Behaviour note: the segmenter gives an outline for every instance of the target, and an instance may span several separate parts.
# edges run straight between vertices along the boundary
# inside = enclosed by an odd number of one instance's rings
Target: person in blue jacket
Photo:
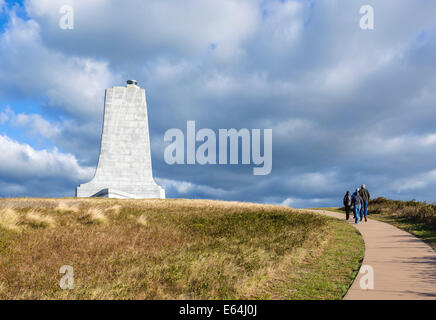
[[[359,190],[359,188],[358,187],[354,193],[353,192],[352,199],[352,203],[354,210],[354,215],[355,223],[358,224],[359,222],[359,216],[360,214],[360,219],[362,219],[362,214],[361,210],[363,202],[363,200],[360,195]]]

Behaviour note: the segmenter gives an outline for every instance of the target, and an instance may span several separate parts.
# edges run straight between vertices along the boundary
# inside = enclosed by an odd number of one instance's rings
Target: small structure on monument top
[[[79,185],[76,189],[76,197],[134,198],[165,198],[165,190],[154,182],[152,174],[151,156],[149,134],[147,110],[145,90],[139,87],[135,80],[127,80],[127,87],[117,87],[106,89],[103,125],[100,154],[95,174],[90,182]]]

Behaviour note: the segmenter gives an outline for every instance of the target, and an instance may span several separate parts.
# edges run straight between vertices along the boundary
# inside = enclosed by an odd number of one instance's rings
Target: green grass
[[[356,229],[340,220],[279,206],[232,202],[174,199],[166,200],[62,199],[1,199],[0,204],[0,299],[341,299],[353,281],[364,255],[363,240]],[[59,267],[70,264],[74,268],[75,286],[74,290],[62,290],[59,286]]]
[[[310,266],[296,283],[298,289],[293,296],[294,299],[337,299],[344,296],[347,292],[357,274],[364,256],[365,249],[363,240],[358,230],[348,224],[333,218],[329,218],[330,225],[332,236],[331,240],[336,245],[329,246],[318,260],[318,261]],[[348,278],[348,282],[343,280]]]

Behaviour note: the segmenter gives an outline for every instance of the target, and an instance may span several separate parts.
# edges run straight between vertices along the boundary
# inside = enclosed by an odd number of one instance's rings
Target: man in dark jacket
[[[362,221],[362,215],[364,215],[365,221],[366,223],[367,219],[367,211],[368,205],[370,198],[370,194],[368,190],[366,188],[365,184],[362,184],[360,191],[360,195],[363,201],[361,210],[362,212],[360,216],[361,217],[360,221]]]
[[[346,220],[349,220],[349,216],[352,202],[352,200],[350,192],[351,191],[347,191],[345,195],[343,200],[343,204],[345,209],[346,215]]]
[[[361,211],[361,208],[363,200],[362,199],[359,193],[359,189],[358,187],[354,193],[353,192],[352,199],[352,204],[354,208],[354,215],[355,223],[358,224],[359,222],[359,215]],[[362,221],[362,216],[361,219]]]

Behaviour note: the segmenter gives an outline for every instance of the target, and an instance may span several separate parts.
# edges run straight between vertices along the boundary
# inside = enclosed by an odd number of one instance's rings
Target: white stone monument
[[[152,172],[149,133],[145,90],[137,86],[137,81],[129,80],[126,87],[117,87],[106,89],[103,129],[101,141],[101,149],[97,167],[94,177],[90,182],[79,185],[76,189],[76,197],[136,198],[165,198],[165,190],[156,184],[153,178]]]

